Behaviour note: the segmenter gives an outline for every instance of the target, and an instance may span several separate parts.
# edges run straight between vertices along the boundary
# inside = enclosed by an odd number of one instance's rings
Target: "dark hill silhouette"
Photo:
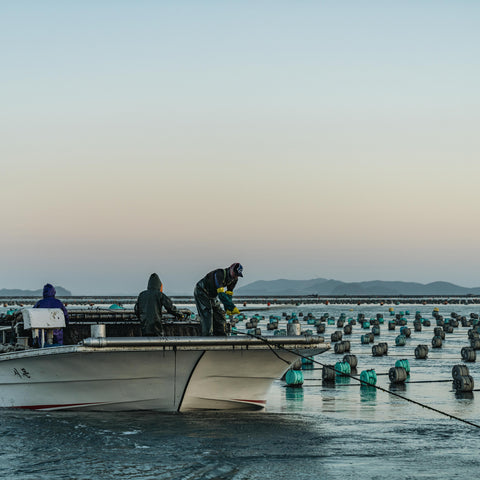
[[[10,289],[0,289],[0,297],[38,297],[43,298],[43,286],[41,289],[35,290]],[[72,296],[71,292],[60,286],[55,286],[56,292],[56,297],[61,297]]]
[[[447,282],[440,281],[424,284],[413,282],[391,281],[382,281],[346,282],[330,279],[317,278],[308,280],[293,280],[283,279],[268,281],[256,281],[236,289],[236,295],[330,295],[334,296],[341,295],[444,295],[480,295],[480,287],[471,288],[463,287]]]

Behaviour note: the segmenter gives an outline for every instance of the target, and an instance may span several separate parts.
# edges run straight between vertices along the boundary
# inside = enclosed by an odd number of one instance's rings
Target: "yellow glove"
[[[238,308],[236,306],[232,311],[228,310],[226,312],[227,315],[231,315],[240,314],[240,312]]]

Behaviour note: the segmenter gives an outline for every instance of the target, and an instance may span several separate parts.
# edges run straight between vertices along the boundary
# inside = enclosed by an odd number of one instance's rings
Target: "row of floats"
[[[470,346],[461,348],[461,357],[464,362],[476,362],[476,351],[480,349],[480,323],[478,314],[471,313],[469,317],[459,315],[452,311],[451,318],[444,319],[436,307],[432,313],[436,324],[433,330],[432,348],[441,348],[446,334],[451,333],[460,325],[464,327],[471,327],[467,332],[470,342]],[[331,334],[331,341],[335,342],[334,349],[335,354],[341,354],[350,352],[351,342],[343,339],[343,334],[348,335],[352,333],[352,326],[359,323],[362,329],[372,329],[367,333],[361,335],[360,340],[362,344],[374,343],[374,338],[380,334],[380,326],[386,322],[382,314],[377,314],[375,318],[365,319],[365,315],[360,313],[356,319],[347,319],[344,313],[340,317],[336,322],[337,328],[343,327],[343,331],[336,331]],[[356,355],[346,354],[342,361],[331,365],[322,365],[322,381],[327,384],[334,382],[340,377],[352,377],[359,381],[362,386],[376,387],[377,375],[375,369],[364,370],[356,378],[358,361]],[[472,392],[474,388],[474,379],[470,374],[467,365],[458,364],[452,368],[452,385],[456,392]],[[394,330],[400,326],[400,334],[395,339],[395,345],[400,347],[406,345],[406,339],[411,336],[411,330],[407,325],[406,315],[410,315],[408,311],[397,314],[390,308],[390,314],[393,318],[388,321],[388,330]],[[397,384],[408,383],[410,375],[410,365],[407,359],[396,360],[394,367],[389,368],[388,375],[391,384]],[[303,386],[303,373],[300,369],[310,366],[314,359],[304,358],[298,362],[285,374],[285,380],[288,386]],[[414,332],[420,332],[425,327],[431,326],[430,320],[422,318],[421,313],[417,311],[413,322]],[[372,346],[372,356],[381,356],[388,355],[388,344],[384,341]],[[429,345],[421,344],[416,347],[414,352],[416,359],[427,359],[429,351]],[[317,327],[317,333],[325,333],[325,324],[335,325],[335,318],[325,314]]]
[[[357,359],[355,355],[346,355],[342,362],[338,362],[334,365],[323,365],[322,372],[322,380],[326,385],[334,383],[338,377],[350,377],[360,381],[361,385],[369,387],[375,387],[377,382],[377,374],[375,369],[362,370],[358,379],[355,375],[357,372]],[[469,371],[468,367],[463,364],[456,364],[452,369],[452,385],[456,392],[472,392],[474,389],[474,380]],[[396,361],[394,366],[389,369],[388,376],[391,384],[401,384],[406,383],[410,376],[410,367],[408,359],[401,359]],[[301,368],[302,365],[308,365],[308,360],[302,359],[299,366],[297,362],[291,369],[287,371],[284,378],[288,386],[299,387],[303,385],[304,381],[304,377]]]
[[[356,320],[352,318],[347,318],[343,312],[337,320],[326,313],[320,318],[316,318],[309,312],[305,317],[302,313],[289,315],[285,312],[281,316],[270,315],[267,325],[267,330],[273,330],[273,335],[313,335],[313,329],[302,330],[299,317],[303,317],[307,324],[315,326],[317,334],[323,334],[326,330],[326,325],[335,325],[339,328],[343,327],[343,331],[339,330],[332,332],[330,339],[334,344],[335,353],[341,354],[350,352],[350,341],[342,340],[344,335],[352,334],[354,325],[359,324],[363,330],[372,330],[360,336],[361,344],[375,343],[375,337],[380,335],[380,326],[386,322],[382,314],[377,314],[374,318],[366,319],[364,313],[359,313]],[[451,318],[444,319],[436,307],[432,313],[436,323],[433,329],[433,336],[431,343],[433,349],[442,348],[446,334],[452,333],[461,323],[461,327],[472,327],[467,332],[470,345],[462,348],[460,353],[464,362],[476,362],[476,351],[480,349],[480,322],[478,314],[471,313],[469,317],[459,315],[454,312],[451,313]],[[388,321],[388,330],[392,331],[399,327],[399,334],[395,339],[395,345],[399,347],[405,346],[412,333],[411,328],[407,324],[408,311],[397,314],[390,308],[390,315],[394,317]],[[262,335],[258,323],[266,318],[257,314],[248,320],[244,315],[238,315],[230,319],[230,329],[232,336],[237,334],[237,324],[246,319],[245,327],[249,335]],[[431,321],[422,317],[421,313],[417,310],[413,323],[413,330],[420,333],[423,327],[431,327]],[[372,346],[372,356],[382,356],[388,354],[388,343],[382,342]],[[420,359],[426,359],[429,351],[428,345],[422,344],[415,347],[415,358]],[[278,329],[282,316],[287,321],[287,329]]]
[[[382,314],[376,314],[375,318],[366,319],[364,314],[359,313],[357,319],[347,318],[343,312],[337,320],[326,313],[320,318],[316,318],[309,312],[305,317],[302,313],[289,315],[285,312],[281,316],[270,315],[267,325],[267,330],[272,330],[274,335],[313,335],[313,329],[302,330],[299,317],[303,317],[308,325],[316,326],[316,334],[324,334],[326,330],[326,325],[336,325],[338,329],[343,327],[343,331],[337,330],[331,334],[331,342],[335,343],[335,353],[344,353],[350,351],[350,341],[342,341],[343,335],[349,335],[353,333],[353,326],[359,323],[364,330],[372,329],[371,331],[362,335],[360,339],[362,344],[375,343],[375,337],[380,335],[380,326],[386,322]],[[436,349],[441,348],[445,339],[445,334],[453,333],[460,324],[464,327],[472,327],[467,333],[471,345],[462,348],[461,353],[462,359],[467,362],[476,362],[476,351],[480,349],[480,323],[478,314],[471,313],[469,317],[459,315],[454,312],[451,313],[451,318],[444,319],[436,307],[432,313],[437,325],[433,330],[433,337],[431,341],[432,348]],[[412,332],[411,328],[407,326],[406,316],[410,314],[408,311],[397,314],[390,308],[390,315],[395,317],[388,321],[388,330],[393,331],[399,326],[399,334],[395,339],[395,346],[405,346]],[[230,330],[232,335],[236,335],[238,331],[237,324],[245,319],[246,333],[253,335],[262,335],[261,329],[257,326],[265,317],[258,315],[248,319],[243,315],[238,315],[230,319]],[[421,332],[423,327],[431,327],[431,321],[422,317],[421,313],[417,311],[413,323],[414,332]],[[372,347],[372,356],[378,356],[387,355],[388,346],[381,343]],[[415,350],[415,356],[420,359],[428,357],[428,345],[419,345]],[[283,316],[287,323],[285,330],[278,328]]]
[[[471,313],[469,318],[463,317],[459,318],[453,311],[452,318],[445,319],[435,311],[433,311],[437,326],[433,328],[432,348],[442,348],[442,346],[447,334],[453,333],[455,328],[458,328],[460,322],[463,327],[472,327],[467,332],[470,345],[462,348],[460,353],[464,362],[476,362],[476,351],[480,349],[480,326],[478,314]],[[374,343],[376,336],[380,335],[380,324],[384,323],[383,317],[379,314],[376,319],[365,321],[359,313],[359,320],[362,324],[362,328],[367,329],[371,327],[371,332],[361,335],[360,340],[362,344]],[[400,347],[406,345],[406,341],[411,335],[411,329],[406,325],[406,321],[404,317],[401,316],[388,322],[388,330],[395,330],[397,326],[400,326],[400,333],[395,339],[395,345]],[[331,334],[331,341],[335,343],[335,353],[341,354],[350,351],[350,341],[342,341],[343,334],[352,334],[351,323],[345,325],[343,331],[336,331]],[[415,332],[422,332],[422,326],[431,326],[430,320],[422,318],[421,314],[418,311],[413,322]],[[378,356],[388,355],[388,345],[385,343],[381,343],[372,346],[372,356]],[[417,345],[414,352],[417,359],[426,359],[429,352],[428,345]],[[343,325],[340,319],[337,323],[337,327]]]

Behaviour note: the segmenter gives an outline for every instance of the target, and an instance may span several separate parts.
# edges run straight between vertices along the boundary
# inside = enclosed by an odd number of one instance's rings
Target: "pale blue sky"
[[[259,279],[327,277],[347,281],[373,280],[450,281],[466,286],[480,286],[478,246],[479,112],[480,4],[475,1],[162,1],[64,1],[0,1],[1,101],[0,126],[2,253],[0,288],[38,288],[48,281],[81,294],[135,293],[144,288],[149,274],[155,270],[164,281],[166,293],[190,293],[196,281],[213,268],[239,261],[245,265],[243,284]]]

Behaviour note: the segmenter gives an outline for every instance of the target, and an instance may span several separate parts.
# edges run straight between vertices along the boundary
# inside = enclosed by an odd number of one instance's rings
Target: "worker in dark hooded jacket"
[[[239,263],[234,263],[229,267],[222,269],[217,269],[210,272],[195,285],[194,295],[198,313],[201,323],[203,336],[208,336],[212,335],[221,336],[225,336],[225,314],[218,301],[219,298],[224,307],[227,314],[231,315],[240,313],[238,309],[234,304],[232,298],[233,294],[233,290],[237,283],[239,277],[243,277],[243,266]]]
[[[163,293],[163,285],[158,275],[154,272],[150,277],[148,283],[147,290],[141,292],[134,307],[135,313],[141,322],[142,334],[146,336],[161,336],[165,335],[162,319],[162,308],[164,307],[167,312],[181,318],[182,315],[176,308],[169,297]]]
[[[65,324],[68,325],[68,313],[66,308],[62,302],[56,298],[55,299],[56,291],[53,285],[46,283],[43,288],[43,299],[39,301],[35,304],[33,308],[58,308],[62,310],[64,314],[65,318]],[[53,332],[54,339],[54,343],[62,345],[63,343],[63,329],[54,329]]]

